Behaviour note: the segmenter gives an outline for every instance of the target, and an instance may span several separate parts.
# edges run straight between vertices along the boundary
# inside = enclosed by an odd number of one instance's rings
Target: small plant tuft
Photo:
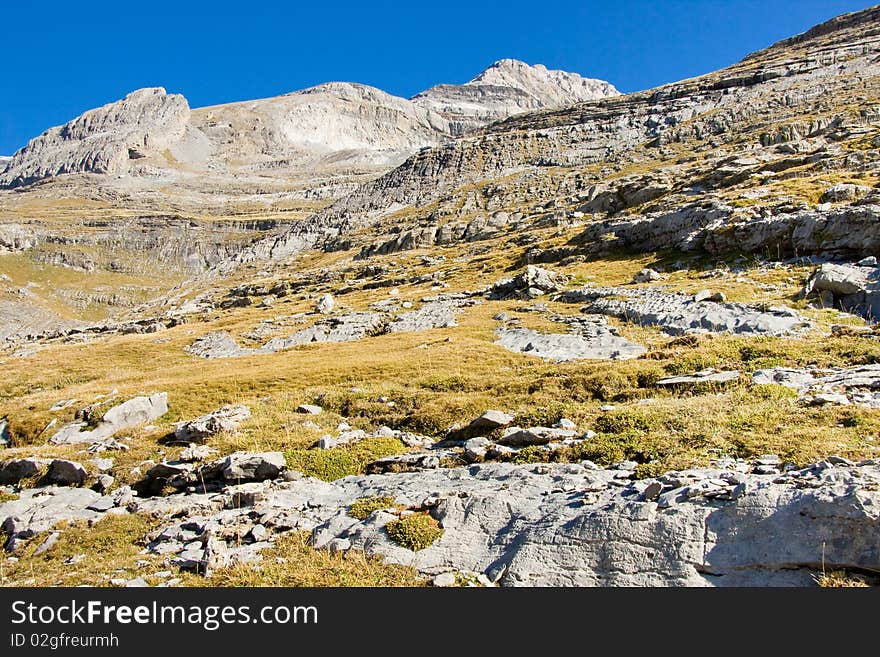
[[[418,513],[387,523],[385,529],[391,539],[399,545],[413,551],[417,551],[427,548],[443,535],[443,531],[436,520],[426,513]]]
[[[363,520],[370,516],[375,511],[388,508],[394,506],[394,498],[390,496],[373,496],[357,499],[351,506],[348,515],[354,519]]]

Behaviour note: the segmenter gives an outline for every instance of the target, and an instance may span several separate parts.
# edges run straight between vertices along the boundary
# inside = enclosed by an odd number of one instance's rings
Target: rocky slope
[[[879,124],[876,23],[879,10],[870,9],[754,54],[728,69],[646,92],[580,104],[566,109],[526,114],[493,124],[478,134],[417,153],[393,171],[361,187],[290,231],[296,241],[311,231],[316,237],[370,225],[373,233],[419,225],[463,236],[469,223],[517,214],[523,227],[549,216],[588,222],[579,251],[617,247],[641,250],[702,248],[718,254],[738,247],[751,252],[773,251],[787,255],[814,253],[858,256],[871,254],[870,226],[874,216],[871,192],[876,146],[870,139]],[[846,214],[843,224],[865,223],[849,240],[865,246],[857,249],[823,236],[824,214],[832,208]]]
[[[622,97],[601,83],[504,60],[462,87],[437,86],[407,102],[359,85],[333,83],[274,99],[192,110],[172,144],[148,140],[118,174],[70,173],[0,192],[0,364],[0,519],[7,555],[2,584],[277,584],[291,573],[378,569],[388,581],[450,585],[790,585],[878,583],[880,364],[878,233],[880,140],[880,7],[829,22],[705,76]],[[110,128],[111,106],[90,118],[109,154],[128,152],[142,128]],[[44,147],[88,167],[62,129]],[[152,107],[177,102],[151,91]],[[93,556],[109,540],[120,552]]]

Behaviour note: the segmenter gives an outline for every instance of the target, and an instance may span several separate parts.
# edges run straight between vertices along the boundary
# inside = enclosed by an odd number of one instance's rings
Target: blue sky
[[[871,2],[846,0],[621,0],[466,2],[455,0],[411,2],[294,2],[213,0],[209,2],[151,1],[23,2],[4,0],[0,13],[0,154],[10,154],[46,128],[66,122],[86,110],[117,99],[139,87],[160,86],[185,95],[193,107],[276,95],[331,80],[363,82],[406,97],[439,82],[463,83],[495,60],[511,57],[609,80],[625,93],[704,73],[736,62],[745,55],[841,13],[867,8]]]

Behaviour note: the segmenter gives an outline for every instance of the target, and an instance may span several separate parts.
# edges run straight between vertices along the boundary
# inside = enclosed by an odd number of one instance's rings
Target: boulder
[[[637,284],[653,282],[663,280],[663,275],[655,270],[650,268],[644,268],[635,275],[633,279],[633,283]]]
[[[576,431],[568,429],[545,427],[532,427],[527,429],[523,429],[518,427],[512,427],[505,431],[505,432],[498,442],[502,445],[518,447],[537,445],[545,445],[557,441],[573,438],[577,435]]]
[[[818,294],[822,307],[831,307],[861,315],[868,319],[875,320],[880,318],[880,268],[870,264],[866,266],[824,263],[816,271],[806,284],[802,293],[804,297],[814,293]]]
[[[209,436],[224,431],[231,432],[236,430],[241,422],[250,417],[251,413],[249,406],[239,405],[225,405],[219,409],[193,420],[178,423],[174,433],[175,439],[184,442],[203,442]]]
[[[237,482],[260,481],[276,478],[286,466],[286,459],[281,452],[250,453],[246,452],[236,452],[224,458],[207,465],[201,469],[201,475],[205,480],[220,479],[227,482]]]
[[[323,294],[318,300],[315,306],[315,311],[320,314],[330,314],[333,310],[335,306],[335,300],[331,294]]]
[[[63,444],[96,443],[110,438],[120,431],[132,428],[156,419],[168,412],[167,393],[162,392],[146,396],[141,396],[133,398],[108,410],[94,429],[84,430],[87,425],[82,422],[68,424],[64,426],[49,439],[52,444]]]
[[[296,410],[297,413],[313,415],[321,414],[323,410],[321,406],[306,404],[302,404],[297,407]]]
[[[451,441],[462,441],[479,436],[484,436],[499,428],[507,427],[514,420],[513,416],[498,410],[488,410],[478,417],[472,420],[467,426],[447,432],[445,439]]]
[[[525,269],[512,279],[502,280],[489,288],[489,296],[494,299],[519,298],[532,298],[563,290],[568,281],[567,277],[533,265],[527,265]]]
[[[25,479],[35,477],[41,473],[50,462],[47,460],[32,457],[30,458],[22,458],[10,460],[0,465],[0,485],[14,485]]]
[[[77,486],[83,484],[88,477],[88,473],[84,466],[76,462],[63,459],[54,459],[50,464],[45,477],[48,482],[63,486]]]

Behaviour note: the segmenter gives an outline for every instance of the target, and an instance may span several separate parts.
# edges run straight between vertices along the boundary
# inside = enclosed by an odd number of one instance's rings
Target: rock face
[[[418,94],[411,99],[414,104],[432,110],[449,122],[451,134],[461,135],[487,123],[530,110],[561,107],[583,101],[587,101],[619,95],[618,91],[608,82],[585,78],[573,73],[548,69],[542,65],[531,66],[515,59],[506,59],[496,62],[464,85],[438,85]]]
[[[86,173],[119,176],[160,175],[167,180],[183,180],[197,176],[204,187],[221,183],[230,187],[234,173],[255,186],[269,178],[307,178],[317,168],[324,178],[310,181],[299,194],[304,198],[333,197],[352,189],[361,176],[387,171],[421,148],[432,146],[492,122],[527,110],[558,106],[618,94],[611,84],[512,60],[498,62],[465,85],[441,85],[407,100],[366,85],[346,82],[330,82],[276,97],[201,108],[191,111],[184,97],[155,88],[137,90],[119,101],[90,111],[62,126],[45,131],[0,167],[0,186],[14,187],[65,174]]]
[[[30,142],[12,158],[5,171],[0,174],[0,186],[17,186],[66,173],[93,173],[113,175],[126,173],[132,161],[162,152],[183,136],[191,112],[184,96],[166,93],[163,88],[148,88],[133,92],[121,100],[90,111],[60,127],[52,128]]]

